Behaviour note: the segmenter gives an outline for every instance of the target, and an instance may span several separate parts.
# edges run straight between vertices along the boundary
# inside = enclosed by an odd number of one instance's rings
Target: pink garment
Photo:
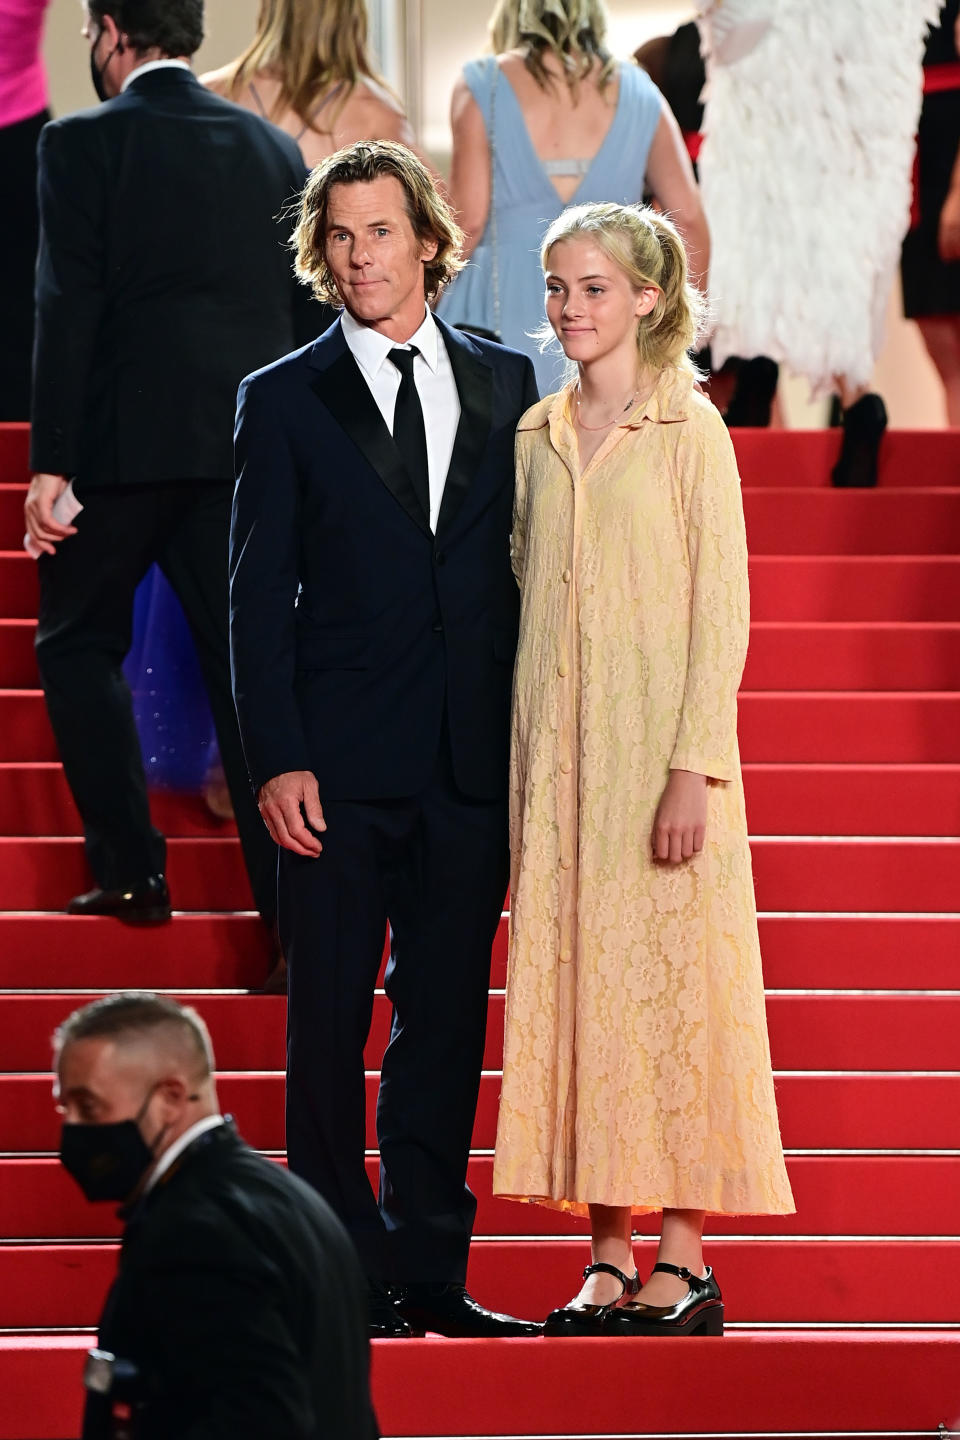
[[[41,53],[45,13],[50,0],[0,0],[0,127],[9,126],[40,113],[48,104],[47,77]]]

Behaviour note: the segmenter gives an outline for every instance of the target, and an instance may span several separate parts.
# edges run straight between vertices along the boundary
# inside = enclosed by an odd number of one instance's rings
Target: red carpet
[[[960,983],[960,440],[945,433],[888,435],[877,493],[833,493],[826,484],[837,434],[738,433],[751,552],[753,629],[739,715],[781,1121],[798,1215],[709,1221],[709,1254],[724,1287],[730,1329],[724,1341],[635,1343],[625,1364],[624,1341],[413,1342],[375,1347],[373,1384],[385,1436],[672,1436],[934,1433],[960,1416]],[[149,985],[188,997],[209,1021],[222,1071],[221,1098],[251,1142],[282,1159],[284,1003],[241,993],[263,979],[263,953],[234,837],[192,797],[157,795],[154,817],[171,838],[170,878],[179,913],[170,928],[136,933],[108,921],[75,921],[55,912],[86,880],[78,823],[49,734],[32,651],[37,584],[34,565],[20,552],[26,428],[0,426],[0,1098],[0,1331],[0,1440],[52,1440],[77,1434],[81,1358],[115,1262],[113,1209],[87,1206],[52,1156],[57,1133],[48,1072],[50,1031],[84,997],[124,985]],[[483,1300],[537,1316],[570,1294],[585,1256],[584,1223],[491,1197],[490,1173],[499,1083],[506,921],[494,952],[488,1045],[470,1172],[480,1203],[470,1282]],[[367,1054],[371,1096],[390,1016],[380,996]]]

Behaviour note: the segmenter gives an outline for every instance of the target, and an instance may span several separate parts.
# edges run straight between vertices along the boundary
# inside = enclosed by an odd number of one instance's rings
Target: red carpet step
[[[959,1069],[957,1039],[960,1029],[960,994],[767,994],[767,1012],[774,1066],[780,1070],[857,1070],[942,1072]],[[285,1063],[285,1001],[277,997],[242,995],[186,995],[181,998],[195,1005],[209,1026],[218,1063],[222,1070],[281,1070]],[[58,1024],[75,1008],[94,995],[4,995],[4,1065],[9,1072],[49,1072],[51,1035]],[[384,993],[377,993],[366,1057],[367,1069],[378,1069],[389,1036],[390,1008]],[[502,1068],[503,992],[490,995],[484,1069]]]
[[[724,1241],[753,1236],[766,1246],[786,1237],[800,1237],[805,1242],[812,1237],[912,1237],[918,1233],[917,1186],[935,1185],[945,1204],[923,1231],[954,1240],[948,1207],[960,1196],[960,1158],[886,1155],[789,1156],[787,1163],[798,1210],[795,1216],[761,1217],[711,1217],[706,1228],[708,1235]],[[36,1242],[50,1240],[74,1243],[117,1238],[120,1229],[112,1207],[89,1206],[55,1158],[0,1158],[0,1175],[5,1183],[0,1208],[8,1241]],[[492,1158],[476,1155],[469,1163],[468,1178],[478,1201],[475,1235],[484,1240],[505,1236],[530,1237],[532,1243],[544,1243],[541,1237],[588,1235],[587,1222],[538,1205],[520,1203],[492,1196]],[[657,1234],[658,1218],[638,1216],[634,1227],[639,1234]],[[371,1181],[375,1185],[379,1163],[373,1153],[366,1160]],[[0,1289],[4,1250],[0,1246]],[[83,1323],[69,1319],[59,1322],[68,1325]]]
[[[802,486],[824,490],[830,487],[830,473],[839,455],[841,432],[835,428],[801,431],[786,429],[735,429],[731,431],[743,487]],[[956,436],[940,430],[889,430],[885,436],[880,450],[878,486],[951,486],[960,484],[960,442]]]
[[[754,834],[831,835],[957,835],[960,831],[960,765],[788,765],[760,764],[743,767],[748,819]],[[0,836],[78,836],[82,827],[60,765],[55,762],[7,762],[0,762]],[[169,837],[222,837],[236,832],[232,822],[222,822],[213,817],[200,797],[156,790],[150,799],[154,822]]]
[[[790,1149],[955,1149],[960,1151],[960,1075],[839,1075],[789,1074],[777,1079],[777,1095],[783,1144]],[[60,1120],[53,1107],[50,1075],[32,1074],[0,1074],[0,1152],[57,1152]],[[221,1108],[233,1115],[244,1138],[258,1149],[279,1153],[284,1149],[284,1074],[279,1072],[221,1072],[217,1079]],[[476,1150],[493,1150],[501,1081],[498,1071],[483,1075],[473,1141]],[[377,1148],[374,1112],[379,1072],[368,1073],[367,1145]],[[938,1205],[938,1214],[929,1216],[930,1224],[955,1226]],[[804,1229],[810,1228],[809,1216],[803,1214]]]
[[[263,932],[256,916],[177,914],[169,926],[134,931],[109,919],[75,919],[58,914],[0,914],[0,990],[74,990],[88,985],[99,991],[141,985],[174,991],[255,988],[264,980]],[[903,917],[823,915],[761,916],[759,926],[768,988],[919,990],[960,988],[960,915]],[[490,984],[499,989],[505,985],[507,922],[503,919],[494,947]]]
[[[874,491],[838,491],[826,488],[786,486],[746,487],[743,495],[749,547],[754,555],[853,554],[922,555],[949,552],[960,530],[960,490],[942,487],[887,487]],[[23,536],[23,490],[21,486],[0,485],[0,548],[11,551],[20,547]]]
[[[570,1437],[584,1435],[687,1437],[752,1434],[843,1430],[850,1435],[936,1434],[943,1416],[953,1414],[956,1372],[960,1366],[960,1338],[951,1334],[920,1335],[909,1331],[853,1334],[831,1331],[729,1334],[723,1339],[635,1341],[625,1364],[622,1340],[569,1340],[455,1341],[433,1338],[403,1342],[376,1341],[373,1347],[373,1390],[382,1435],[408,1439],[459,1434]],[[5,1402],[0,1417],[0,1440],[41,1434],[49,1440],[65,1440],[78,1434],[81,1410],[81,1371],[91,1336],[0,1337],[0,1386]],[[590,1404],[584,1414],[583,1393],[590,1376]]]
[[[743,763],[956,763],[960,758],[960,692],[865,693],[828,691],[803,693],[798,692],[742,692],[739,699],[739,742]],[[0,761],[27,762],[56,761],[57,755],[40,690],[0,690]]]
[[[825,555],[791,556],[775,554],[750,556],[751,615],[755,621],[828,621],[907,622],[960,619],[960,555]]]
[[[728,1320],[744,1323],[797,1323],[956,1324],[954,1297],[943,1280],[960,1262],[960,1242],[943,1240],[918,1245],[902,1241],[748,1241],[734,1239],[711,1241],[707,1258],[714,1266],[724,1294]],[[117,1246],[104,1244],[8,1245],[0,1249],[0,1327],[18,1326],[26,1329],[71,1328],[93,1325],[116,1267]],[[468,1284],[478,1298],[522,1317],[540,1318],[574,1290],[590,1251],[586,1239],[477,1241],[472,1248]],[[902,1271],[911,1275],[909,1287],[870,1283],[869,1278]],[[646,1269],[653,1263],[653,1244],[638,1262]]]
[[[948,838],[898,840],[790,839],[776,837],[755,839],[751,846],[758,908],[773,911],[949,911],[957,906],[960,875],[960,841]],[[71,895],[86,889],[91,882],[79,838],[1,838],[0,843],[0,909],[60,910]],[[167,870],[174,907],[193,911],[250,909],[252,902],[239,848],[234,839],[197,838],[169,840]]]
[[[960,624],[923,622],[911,623],[849,622],[764,622],[753,625],[743,680],[744,691],[874,690],[895,691],[927,691],[960,689]]]
[[[742,685],[746,691],[783,690],[947,690],[960,688],[960,622],[885,623],[881,622],[766,622],[754,623]],[[35,621],[17,619],[0,621],[0,688],[26,690],[40,686],[34,648]]]
[[[791,556],[775,554],[750,556],[751,611],[754,621],[874,621],[903,622],[960,620],[960,555],[811,555]],[[36,620],[38,596],[36,563],[21,549],[0,551],[0,617]]]

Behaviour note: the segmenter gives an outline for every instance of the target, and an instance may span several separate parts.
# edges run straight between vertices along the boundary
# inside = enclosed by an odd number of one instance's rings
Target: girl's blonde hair
[[[595,242],[626,276],[636,290],[653,285],[660,291],[652,311],[637,320],[637,348],[640,367],[660,370],[671,365],[695,371],[689,352],[701,336],[705,315],[705,297],[689,282],[686,252],[679,232],[667,217],[648,206],[594,203],[566,208],[549,227],[541,245],[541,264],[546,274],[551,251],[559,242],[582,238]]]
[[[385,80],[373,70],[368,54],[368,14],[364,0],[261,0],[256,33],[250,45],[228,69],[227,94],[235,99],[258,73],[268,71],[279,83],[279,90],[269,118],[278,120],[287,109],[291,110],[308,126],[318,99],[332,86],[341,82],[345,88],[330,116],[325,116],[325,133],[330,133],[357,83],[367,78],[392,94]]]
[[[615,70],[615,61],[605,44],[607,17],[602,0],[498,0],[487,28],[494,54],[516,49],[523,53],[524,63],[536,82],[547,91],[557,78],[544,66],[544,56],[548,51],[559,61],[567,84],[573,92],[579,83],[588,76],[599,61],[600,68],[597,82],[602,92]]]

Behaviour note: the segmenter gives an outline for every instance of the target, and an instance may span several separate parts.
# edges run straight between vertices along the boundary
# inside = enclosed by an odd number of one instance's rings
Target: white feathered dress
[[[715,322],[711,342],[715,368],[729,357],[767,355],[809,379],[814,395],[831,391],[838,376],[853,386],[868,384],[880,346],[885,309],[908,222],[915,137],[922,95],[922,57],[927,26],[939,14],[939,0],[719,0],[700,6],[707,74],[704,140],[699,159],[702,192],[711,234],[710,294]]]

